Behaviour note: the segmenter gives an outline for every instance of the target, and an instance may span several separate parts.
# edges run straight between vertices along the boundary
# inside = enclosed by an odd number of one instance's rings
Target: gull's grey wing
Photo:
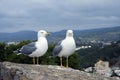
[[[63,41],[60,42],[55,46],[55,47],[52,54],[53,56],[54,57],[59,56],[57,55],[61,52],[62,48],[61,42]]]
[[[34,42],[31,43],[26,45],[25,45],[19,50],[21,54],[22,53],[26,55],[28,55],[35,51],[37,49],[35,45],[37,44]]]

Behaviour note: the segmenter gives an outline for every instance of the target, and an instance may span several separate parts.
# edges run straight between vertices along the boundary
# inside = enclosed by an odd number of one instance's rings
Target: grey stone
[[[106,77],[102,75],[95,74],[89,73],[87,73],[83,71],[77,70],[70,68],[61,68],[60,66],[52,65],[38,65],[26,64],[22,64],[7,62],[1,62],[0,65],[0,80],[101,80],[99,79],[104,80],[118,80],[118,79],[110,77]]]

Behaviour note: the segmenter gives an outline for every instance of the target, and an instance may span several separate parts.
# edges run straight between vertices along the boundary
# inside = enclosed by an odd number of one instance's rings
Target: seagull
[[[62,62],[62,57],[66,57],[66,66],[68,69],[68,57],[74,53],[76,48],[75,39],[74,41],[73,35],[73,31],[71,30],[67,30],[65,39],[61,41],[57,44],[53,50],[53,54],[52,52],[53,57],[57,57],[56,56],[60,57],[60,61],[61,67],[63,67]]]
[[[46,37],[46,36],[50,34],[44,30],[40,30],[39,32],[38,30],[38,40],[35,42],[33,42],[23,46],[20,50],[17,51],[17,53],[28,55],[29,57],[33,57],[33,64],[35,64],[35,57],[37,57],[37,64],[39,64],[39,57],[44,55],[47,51],[48,49],[48,43]]]

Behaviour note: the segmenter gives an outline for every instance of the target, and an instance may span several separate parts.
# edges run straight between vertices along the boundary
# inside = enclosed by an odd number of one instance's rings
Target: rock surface
[[[118,80],[118,79],[110,77],[105,77],[101,75],[94,74],[88,73],[82,71],[76,70],[69,68],[61,68],[60,66],[46,65],[38,65],[24,64],[20,64],[8,62],[1,62],[0,65],[0,80]]]

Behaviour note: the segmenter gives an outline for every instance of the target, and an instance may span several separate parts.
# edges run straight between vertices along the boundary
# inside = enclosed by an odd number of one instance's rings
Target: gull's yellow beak
[[[49,36],[50,34],[50,32],[46,32],[48,33],[45,35]]]

